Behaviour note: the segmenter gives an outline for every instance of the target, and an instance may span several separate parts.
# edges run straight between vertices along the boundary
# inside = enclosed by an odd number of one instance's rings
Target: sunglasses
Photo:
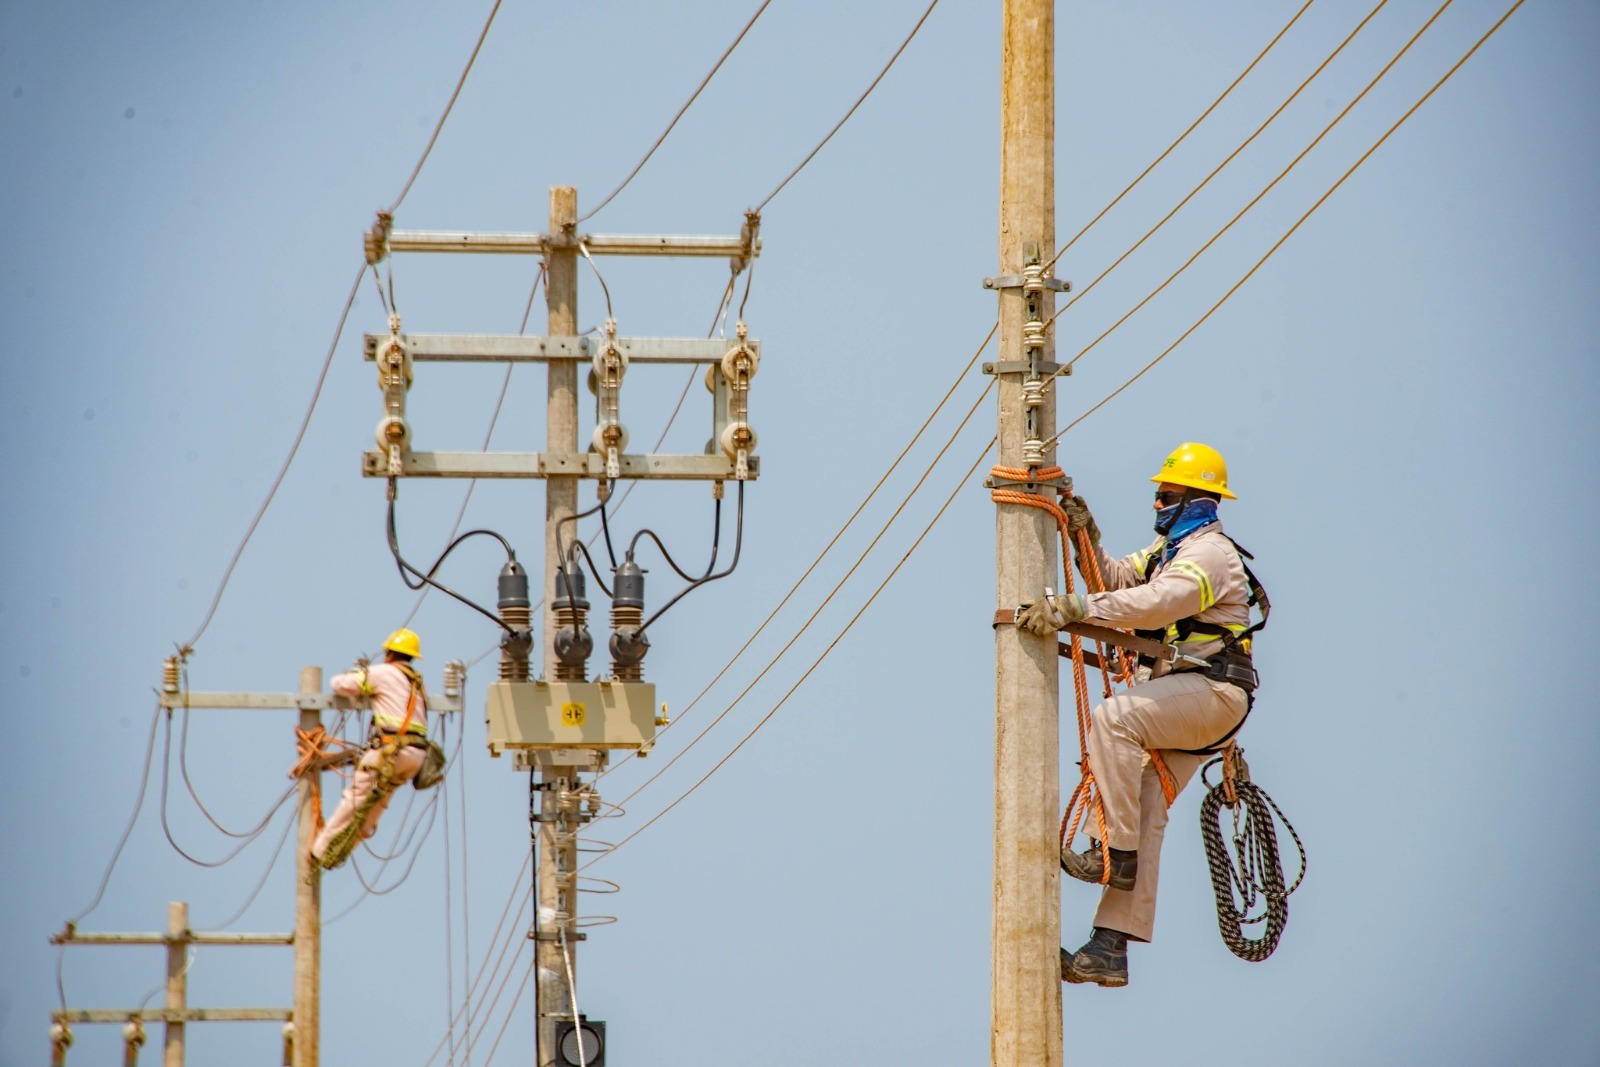
[[[1155,494],[1155,501],[1163,507],[1170,507],[1179,503],[1184,499],[1184,493],[1180,491],[1157,491]]]

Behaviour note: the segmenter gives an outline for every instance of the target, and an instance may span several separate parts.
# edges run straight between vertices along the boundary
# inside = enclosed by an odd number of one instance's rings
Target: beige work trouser
[[[1125,933],[1137,940],[1150,941],[1153,930],[1161,851],[1168,815],[1158,776],[1146,750],[1159,749],[1180,793],[1206,758],[1174,750],[1202,748],[1219,740],[1243,719],[1247,710],[1247,696],[1240,688],[1187,672],[1154,679],[1114,696],[1093,710],[1088,740],[1090,762],[1103,799],[1110,847],[1138,851],[1138,874],[1132,891],[1105,889],[1093,924]]]
[[[352,820],[356,811],[373,790],[378,780],[376,768],[382,757],[380,749],[370,748],[364,752],[343,794],[339,805],[311,846],[311,854],[320,861],[329,844]],[[393,769],[395,788],[408,784],[424,765],[425,749],[408,746],[396,751]],[[371,838],[376,832],[379,820],[393,796],[392,792],[377,801],[368,813],[360,834],[362,839]]]

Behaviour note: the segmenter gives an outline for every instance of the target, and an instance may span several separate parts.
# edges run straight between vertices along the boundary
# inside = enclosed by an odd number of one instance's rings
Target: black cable
[[[180,774],[189,793],[199,809],[217,830],[227,836],[237,839],[252,839],[261,833],[280,808],[275,807],[252,829],[242,832],[229,831],[211,814],[200,799],[188,773],[186,756],[190,709],[185,705],[180,733],[180,750],[179,754]],[[188,682],[185,678],[185,690]]]
[[[712,552],[711,561],[705,573],[698,577],[690,575],[678,566],[658,536],[650,529],[644,528],[637,532],[630,542],[627,552],[629,560],[634,557],[639,538],[647,536],[653,541],[670,567],[684,580],[691,583],[705,580],[714,568],[719,549],[721,499],[715,501]]]
[[[724,571],[708,574],[702,578],[693,582],[670,599],[641,625],[638,632],[642,634],[668,610],[689,593],[710,582],[724,578],[732,574],[738,564],[742,548],[742,535],[744,508],[745,482],[739,481],[737,490],[736,535],[733,559]]]
[[[617,569],[618,564],[609,527],[607,511],[605,505],[609,498],[609,492],[606,497],[602,499],[599,511],[602,530],[609,560],[613,571]]]
[[[400,554],[395,519],[395,479],[391,477],[389,483],[387,518],[387,531],[388,543],[403,581],[410,589],[420,589],[425,585],[438,589],[488,618],[498,626],[510,632],[515,632],[501,620],[499,616],[433,579],[432,575],[444,561],[445,556],[464,540],[479,534],[495,537],[506,550],[509,558],[515,560],[514,552],[504,538],[490,530],[475,530],[460,536],[448,547],[428,573],[424,574],[406,561]],[[408,573],[419,579],[419,584],[413,584],[407,577]]]
[[[563,517],[555,525],[555,535],[557,546],[558,566],[565,568],[568,561],[574,558],[569,552],[562,539],[562,527],[569,522],[574,523],[599,511],[604,514],[606,500],[602,500],[592,508]],[[591,559],[590,568],[601,588],[606,589]],[[572,592],[569,587],[568,599],[572,599]],[[587,558],[586,547],[584,553]]]
[[[601,590],[609,598],[613,596],[612,591],[606,584],[601,576],[600,570],[596,565],[585,544],[580,540],[575,540],[573,546],[576,551],[580,552],[588,564],[589,570],[595,581]]]
[[[162,773],[160,793],[160,822],[167,841],[183,858],[196,865],[208,868],[219,868],[236,857],[257,838],[273,816],[292,796],[296,787],[292,785],[281,795],[255,833],[241,841],[232,851],[216,861],[206,861],[191,855],[177,843],[170,829],[167,810],[170,775],[171,717],[169,713],[165,718]]]

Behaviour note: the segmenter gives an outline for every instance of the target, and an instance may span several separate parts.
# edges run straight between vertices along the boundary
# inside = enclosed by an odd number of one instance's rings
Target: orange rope
[[[350,749],[359,747],[340,738],[329,736],[321,725],[309,731],[296,727],[298,758],[288,775],[292,778],[302,778],[314,770],[321,770],[330,756],[330,748],[335,745]],[[315,813],[315,828],[319,833],[323,826],[321,786],[320,775],[312,775],[310,794],[312,808]]]

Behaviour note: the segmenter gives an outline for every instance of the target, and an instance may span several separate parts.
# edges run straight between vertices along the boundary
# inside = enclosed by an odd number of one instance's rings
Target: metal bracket
[[[562,940],[561,934],[557,932],[531,930],[527,935],[527,940],[539,941],[558,942]],[[580,932],[571,932],[566,935],[566,941],[581,941],[587,939],[587,934]]]
[[[1062,373],[1063,368],[1052,360],[1040,360],[1035,367],[1024,361],[1012,361],[984,362],[981,366],[983,374],[1021,374],[1036,373],[1042,376],[1056,376]],[[1071,376],[1070,364],[1064,371],[1064,376]]]
[[[983,288],[993,290],[1021,289],[1028,279],[1019,273],[994,277],[983,278]],[[1039,280],[1045,288],[1057,292],[1071,292],[1071,284],[1069,280],[1050,277],[1044,277]]]
[[[1072,489],[1072,479],[1066,476],[1049,479],[1017,480],[991,477],[984,477],[983,486],[990,489],[1005,488],[1019,488],[1029,491],[1045,487],[1054,488],[1063,493],[1070,494]]]

